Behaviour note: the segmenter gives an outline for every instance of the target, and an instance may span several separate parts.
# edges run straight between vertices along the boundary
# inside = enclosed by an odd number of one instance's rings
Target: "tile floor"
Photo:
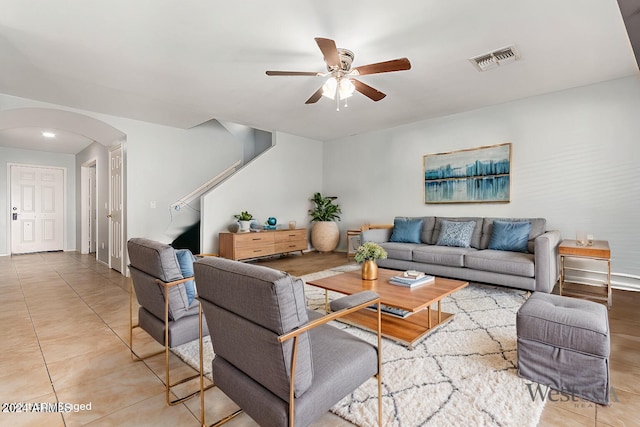
[[[168,407],[165,403],[164,385],[164,354],[139,362],[133,361],[128,347],[129,297],[129,280],[98,262],[91,256],[71,253],[50,253],[0,257],[0,289],[3,300],[0,320],[0,402],[8,404],[13,402],[53,404],[59,402],[75,405],[69,412],[47,413],[42,412],[16,413],[0,412],[0,425],[15,426],[138,426],[142,425],[169,426],[199,426],[199,399],[195,398],[184,404]],[[539,426],[627,426],[640,425],[640,318],[637,314],[640,293],[615,291],[610,317],[612,337],[611,376],[616,400],[609,408],[585,402],[548,402]],[[234,410],[236,406],[215,388],[206,392],[207,421],[211,422]],[[142,331],[137,330],[135,348],[142,353],[163,349]],[[347,426],[351,424],[328,413],[316,426]],[[226,425],[232,426],[256,426],[244,413]],[[171,365],[177,375],[186,374],[191,369],[172,356]]]

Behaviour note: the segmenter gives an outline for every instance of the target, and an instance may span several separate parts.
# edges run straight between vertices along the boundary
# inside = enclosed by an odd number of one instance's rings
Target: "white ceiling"
[[[230,1],[109,0],[49,2],[0,0],[0,93],[186,129],[214,118],[270,131],[282,131],[323,141],[460,112],[531,96],[636,74],[638,69],[616,0],[481,0],[344,1],[256,0]],[[335,103],[325,98],[309,106],[303,102],[324,83],[321,77],[268,77],[265,70],[326,71],[315,37],[333,38],[338,46],[355,51],[355,66],[408,56],[413,66],[409,71],[363,76],[359,79],[388,95],[377,103],[358,93],[349,100],[349,107],[336,112]],[[467,58],[513,44],[522,56],[518,62],[480,74]],[[16,130],[0,132],[0,144],[25,144],[29,136]]]

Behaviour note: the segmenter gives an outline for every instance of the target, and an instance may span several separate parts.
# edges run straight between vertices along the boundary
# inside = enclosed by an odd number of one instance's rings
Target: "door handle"
[[[108,213],[107,218],[112,218],[112,216],[113,215],[109,214]]]
[[[18,214],[19,213],[14,213],[16,212],[12,213],[12,218],[15,222],[17,220]]]

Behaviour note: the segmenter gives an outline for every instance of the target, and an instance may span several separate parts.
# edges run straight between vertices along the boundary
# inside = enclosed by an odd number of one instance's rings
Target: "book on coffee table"
[[[435,281],[435,277],[430,275],[425,275],[418,278],[410,278],[402,276],[394,276],[389,279],[390,283],[395,285],[409,287],[414,287],[419,286],[430,283]]]

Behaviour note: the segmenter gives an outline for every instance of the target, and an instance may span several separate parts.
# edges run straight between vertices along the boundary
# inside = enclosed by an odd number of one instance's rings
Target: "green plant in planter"
[[[339,205],[332,203],[337,197],[324,197],[317,191],[310,200],[315,204],[314,209],[310,209],[308,212],[311,217],[311,220],[318,222],[340,220],[340,216],[341,210]]]
[[[357,263],[362,263],[369,260],[371,261],[375,261],[379,259],[386,259],[388,255],[386,251],[382,247],[377,244],[373,242],[366,242],[358,248],[355,254],[354,258]]]
[[[253,216],[249,213],[247,211],[243,211],[239,214],[234,215],[234,219],[235,218],[241,221],[249,221],[253,219]]]

